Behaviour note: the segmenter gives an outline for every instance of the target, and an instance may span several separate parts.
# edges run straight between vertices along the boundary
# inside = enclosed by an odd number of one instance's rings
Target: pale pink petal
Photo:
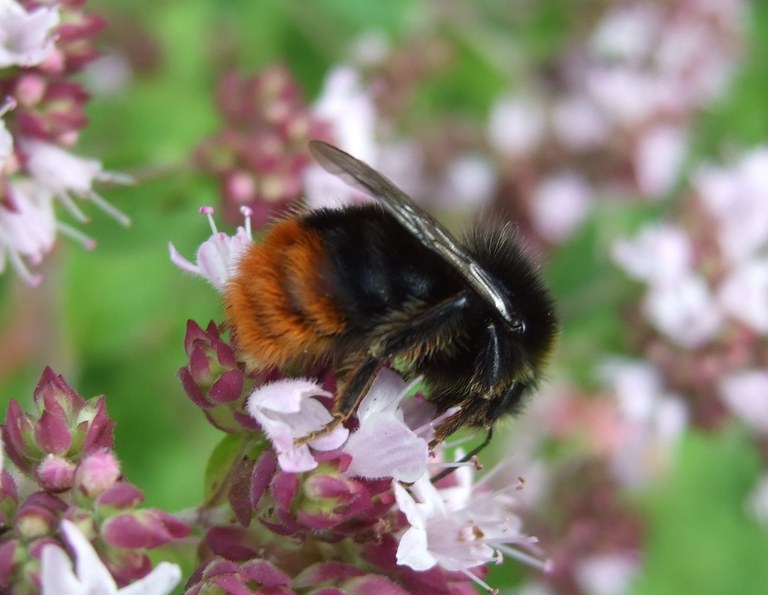
[[[75,568],[78,581],[84,587],[92,592],[112,593],[117,591],[116,583],[90,543],[76,525],[64,519],[61,523],[61,530],[66,541],[75,552]]]
[[[676,281],[688,274],[692,265],[692,251],[690,239],[680,227],[666,223],[645,226],[634,238],[620,240],[614,243],[611,252],[612,259],[630,276],[638,280],[657,283],[666,283]]]
[[[638,563],[630,554],[613,553],[590,556],[578,562],[575,573],[577,582],[583,591],[595,595],[621,595],[627,592],[630,583],[638,570]]]
[[[396,559],[398,564],[407,566],[417,571],[422,571],[427,570],[435,566],[437,562],[436,558],[429,552],[427,540],[427,532],[423,529],[412,527],[401,536],[396,555]]]
[[[256,410],[264,409],[282,413],[294,413],[300,411],[304,400],[313,396],[324,396],[329,397],[333,395],[310,380],[304,379],[284,379],[264,385],[255,390],[248,400],[248,409],[252,414]]]
[[[503,96],[493,106],[489,119],[488,128],[488,136],[491,146],[502,154],[512,156],[523,156],[528,155],[537,150],[543,139],[545,131],[545,118],[540,102],[520,96]]]
[[[682,128],[675,126],[660,126],[649,130],[642,136],[635,150],[634,161],[637,183],[641,192],[653,198],[660,198],[670,191],[679,174],[685,154],[687,143],[687,135]]]
[[[768,370],[762,369],[739,372],[727,376],[720,382],[720,391],[721,397],[731,411],[755,431],[763,435],[768,435]]]
[[[687,275],[676,282],[652,286],[643,301],[644,313],[654,326],[674,342],[685,347],[698,347],[710,340],[719,332],[722,322],[722,315],[704,280],[696,275]]]
[[[56,545],[50,544],[43,548],[41,556],[41,570],[40,574],[41,584],[41,591],[43,595],[80,595],[85,591],[75,575],[72,565],[72,561],[64,550]]]
[[[768,333],[768,259],[756,259],[747,261],[732,270],[721,286],[718,296],[719,301],[723,308],[729,315],[750,327],[755,331],[762,334]]]
[[[160,562],[150,573],[141,579],[130,584],[120,590],[118,595],[164,595],[171,592],[181,579],[181,570],[178,565],[166,562]]]
[[[406,384],[400,375],[388,368],[383,368],[379,373],[373,383],[368,392],[361,402],[357,413],[362,422],[369,416],[374,414],[387,412],[394,413],[397,409],[404,395],[403,392],[406,388]]]
[[[544,179],[535,190],[533,195],[532,214],[533,222],[538,232],[546,239],[552,242],[562,242],[576,229],[586,216],[590,207],[593,190],[584,178],[575,172],[562,172]]]
[[[33,66],[42,63],[54,49],[53,36],[53,30],[59,22],[58,8],[39,7],[30,12],[26,12],[22,6],[13,0],[0,0],[0,69],[15,65],[22,66]]]
[[[419,479],[426,471],[428,460],[428,445],[424,440],[418,437],[403,423],[387,415],[379,415],[369,423],[362,424],[359,430],[350,436],[344,450],[352,455],[352,460],[347,471],[350,475],[371,478],[392,477],[400,481],[411,483]],[[370,448],[374,443],[378,448]]]

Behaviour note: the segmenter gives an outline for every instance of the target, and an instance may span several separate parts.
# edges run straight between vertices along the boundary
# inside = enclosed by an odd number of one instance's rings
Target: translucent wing
[[[309,143],[310,151],[319,164],[327,171],[337,176],[351,186],[370,194],[378,200],[384,209],[397,219],[400,224],[404,227],[426,247],[442,257],[453,267],[478,294],[497,310],[513,329],[522,327],[522,322],[511,309],[501,289],[493,279],[450,234],[441,224],[415,204],[407,195],[382,175],[366,164],[343,151],[327,143],[314,140]]]

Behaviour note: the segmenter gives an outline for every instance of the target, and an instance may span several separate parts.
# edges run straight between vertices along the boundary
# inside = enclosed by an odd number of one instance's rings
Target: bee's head
[[[559,332],[559,321],[554,301],[549,291],[544,284],[539,271],[526,254],[508,227],[498,228],[477,228],[467,237],[465,245],[472,255],[500,290],[508,313],[507,318],[490,303],[485,309],[489,317],[488,350],[495,350],[499,365],[508,368],[513,378],[522,379],[537,377],[554,348]],[[483,357],[491,357],[492,353],[485,353]]]

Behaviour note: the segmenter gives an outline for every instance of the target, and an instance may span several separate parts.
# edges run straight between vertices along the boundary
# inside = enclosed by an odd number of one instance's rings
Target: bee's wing
[[[319,164],[326,170],[340,178],[350,185],[371,195],[377,199],[385,210],[393,216],[427,248],[439,255],[455,268],[475,291],[499,312],[502,317],[515,328],[523,323],[513,313],[499,286],[493,279],[450,234],[441,224],[415,204],[408,196],[385,177],[366,164],[343,151],[327,143],[314,140],[309,143],[310,151]]]

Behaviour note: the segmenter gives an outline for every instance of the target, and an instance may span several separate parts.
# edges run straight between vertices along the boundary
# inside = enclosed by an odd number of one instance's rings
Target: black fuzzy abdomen
[[[371,330],[389,314],[408,304],[436,304],[461,290],[458,276],[443,260],[426,248],[391,216],[375,205],[363,205],[340,210],[323,209],[309,214],[302,218],[303,225],[319,233],[322,239],[326,261],[320,273],[324,280],[325,289],[347,317],[348,330],[353,331]]]

